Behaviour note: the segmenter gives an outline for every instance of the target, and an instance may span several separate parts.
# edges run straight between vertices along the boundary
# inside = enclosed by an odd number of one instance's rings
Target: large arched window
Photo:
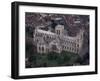
[[[57,34],[60,35],[60,30],[57,30]]]
[[[39,45],[39,51],[41,51],[41,47]]]
[[[66,48],[69,50],[69,47]]]
[[[57,50],[57,46],[56,45],[52,45],[52,50]]]
[[[77,48],[79,48],[79,44],[77,44]]]
[[[42,47],[42,52],[44,52],[44,47]]]

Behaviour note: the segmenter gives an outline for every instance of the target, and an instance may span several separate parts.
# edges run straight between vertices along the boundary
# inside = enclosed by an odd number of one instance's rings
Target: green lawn
[[[59,54],[59,53],[52,52],[47,54],[41,54],[37,53],[35,54],[31,54],[31,57],[29,57],[29,60],[28,60],[30,64],[30,65],[27,66],[26,64],[26,68],[40,67],[50,67],[63,66],[71,66],[76,64],[80,64],[81,59],[79,55],[74,53],[63,51],[63,52]]]

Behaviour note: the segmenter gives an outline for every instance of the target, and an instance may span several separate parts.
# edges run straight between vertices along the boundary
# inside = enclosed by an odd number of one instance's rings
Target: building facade
[[[53,32],[50,30],[46,31],[39,28],[36,28],[34,33],[33,36],[33,44],[36,46],[37,52],[42,54],[43,53],[55,52],[60,53],[63,51],[66,51],[75,53],[79,54],[82,48],[83,40],[83,36],[84,32],[83,30],[79,30],[81,31],[76,35],[78,36],[73,37],[69,36],[66,34],[65,34],[66,32],[64,28],[64,25],[57,25],[55,28],[54,32]]]

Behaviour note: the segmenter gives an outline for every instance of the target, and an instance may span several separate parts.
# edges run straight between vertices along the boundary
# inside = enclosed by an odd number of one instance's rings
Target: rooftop
[[[37,29],[38,32],[48,34],[54,35],[56,34],[49,31],[46,31],[39,29]]]

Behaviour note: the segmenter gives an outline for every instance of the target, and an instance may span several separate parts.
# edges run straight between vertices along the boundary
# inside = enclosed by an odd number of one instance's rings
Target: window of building
[[[39,45],[39,51],[41,51],[41,47]]]
[[[57,30],[57,34],[59,34],[59,30]]]
[[[44,47],[42,47],[42,51],[44,52]]]
[[[57,30],[57,34],[60,35],[60,30]]]
[[[52,45],[52,50],[57,50],[57,49],[56,45]]]
[[[77,44],[77,47],[79,47],[79,44]]]
[[[58,30],[59,32],[59,36],[60,34],[60,30]]]
[[[72,51],[74,51],[74,48],[72,48]]]
[[[66,45],[65,48],[66,50]]]
[[[57,34],[59,34],[59,31],[57,29]]]
[[[69,49],[69,47],[66,48]]]

